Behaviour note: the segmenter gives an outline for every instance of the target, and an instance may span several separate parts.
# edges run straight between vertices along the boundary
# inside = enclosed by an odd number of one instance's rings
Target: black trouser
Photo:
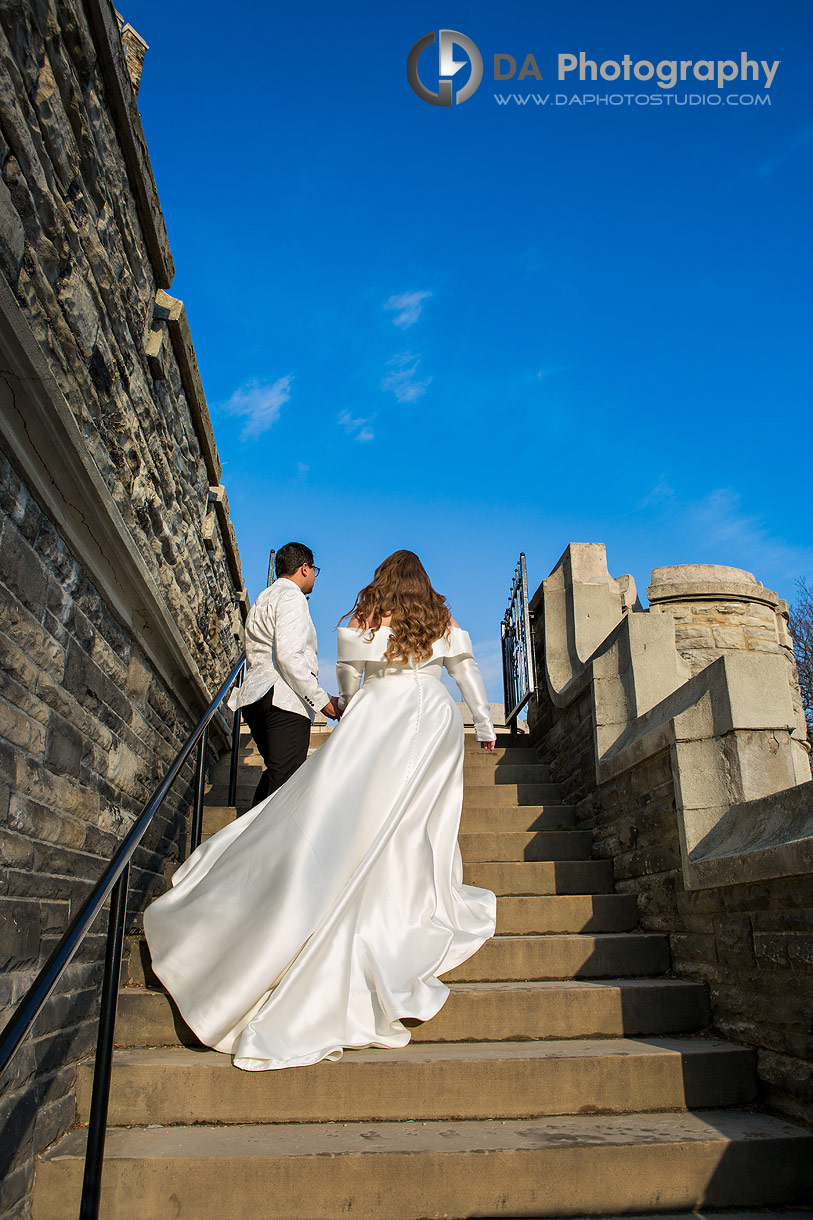
[[[273,706],[273,686],[262,698],[254,703],[243,707],[242,712],[265,766],[252,802],[252,808],[282,786],[306,759],[309,745],[311,723],[307,716],[281,709]]]

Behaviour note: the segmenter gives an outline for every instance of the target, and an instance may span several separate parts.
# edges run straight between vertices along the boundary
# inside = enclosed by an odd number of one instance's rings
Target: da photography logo
[[[457,31],[442,29],[438,31],[438,89],[435,93],[423,83],[418,72],[418,63],[423,52],[435,42],[436,36],[434,30],[420,38],[410,50],[407,60],[407,77],[412,90],[423,100],[435,106],[450,106],[454,103],[460,104],[472,96],[481,82],[483,73],[483,61],[476,44],[468,37]],[[455,47],[461,48],[467,56],[471,66],[471,70],[468,82],[454,93],[452,77],[466,65],[466,59],[454,60]]]

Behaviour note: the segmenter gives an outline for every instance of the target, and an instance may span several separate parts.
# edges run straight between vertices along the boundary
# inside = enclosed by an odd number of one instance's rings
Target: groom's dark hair
[[[277,551],[275,559],[275,571],[277,577],[293,575],[304,563],[313,565],[314,557],[312,550],[305,545],[297,542],[289,542]]]

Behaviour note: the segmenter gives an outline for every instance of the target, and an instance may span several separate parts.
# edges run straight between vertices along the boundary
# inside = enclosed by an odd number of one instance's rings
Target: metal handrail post
[[[519,713],[534,695],[535,684],[533,648],[529,611],[525,554],[521,552],[514,572],[509,595],[509,603],[501,626],[503,671],[506,723],[512,732],[518,731],[517,720]]]
[[[113,887],[110,904],[100,1011],[82,1192],[79,1220],[98,1220],[100,1204],[101,1182],[107,1121],[115,1023],[125,927],[130,868],[129,861]]]
[[[197,750],[194,786],[193,810],[191,822],[190,843],[190,851],[194,851],[200,844],[202,836],[202,825],[204,794],[206,774],[206,755],[208,739],[208,725],[200,737]]]
[[[526,559],[523,551],[520,556],[524,637],[524,643],[527,691],[529,698],[535,691],[535,659],[533,651],[533,638],[531,629],[527,579]]]
[[[227,805],[231,807],[236,807],[236,798],[238,763],[240,729],[242,717],[241,709],[239,706],[234,713],[232,729],[231,751]],[[238,674],[237,681],[238,690],[242,684],[245,674],[245,665]]]

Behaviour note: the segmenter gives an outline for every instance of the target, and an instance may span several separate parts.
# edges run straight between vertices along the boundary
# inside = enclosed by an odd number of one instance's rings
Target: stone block
[[[804,909],[794,910],[779,904],[781,897],[774,910],[758,910],[750,917],[755,933],[764,934],[775,932],[794,932],[805,933],[813,931],[813,910],[808,908]]]
[[[143,773],[144,767],[143,760],[122,742],[118,742],[107,758],[107,777],[112,784],[126,792],[137,793],[143,790],[137,781]]]
[[[714,641],[711,627],[701,625],[694,623],[675,625],[675,640],[679,650],[705,648],[713,649]]]
[[[43,724],[20,711],[12,704],[0,698],[0,734],[10,743],[19,749],[35,754],[42,754],[45,747],[46,730]]]
[[[79,730],[63,718],[54,714],[50,719],[45,757],[46,762],[50,770],[75,777],[79,775],[80,766],[84,745],[84,740]]]
[[[53,844],[63,844],[70,847],[81,847],[85,838],[85,826],[82,821],[65,815],[62,811],[47,807],[17,792],[10,796],[8,819],[8,828],[33,840],[40,840]]]
[[[68,901],[74,903],[83,901],[88,895],[87,879],[79,877],[41,873],[34,870],[34,844],[29,844],[31,851],[29,862],[25,866],[9,865],[3,879],[5,889],[1,892],[7,897],[26,897]],[[0,829],[0,861],[8,838],[7,832]],[[58,861],[59,855],[55,853],[54,859]]]
[[[32,1156],[27,1146],[23,1145],[18,1151],[18,1156],[26,1156],[12,1171],[0,1172],[0,1213],[5,1220],[30,1220],[31,1212],[31,1192],[34,1174],[34,1165]]]
[[[746,916],[736,917],[722,914],[714,919],[714,934],[716,942],[717,959],[721,964],[730,966],[753,965],[755,961],[753,930],[750,917]]]
[[[794,879],[792,885],[788,885],[787,879],[771,879],[724,887],[720,892],[726,910],[754,912],[755,932],[763,930],[755,924],[761,917],[758,912],[780,911],[786,914],[794,911],[813,909],[813,876],[804,875]]]
[[[152,676],[146,665],[143,657],[139,652],[132,650],[129,659],[126,687],[126,692],[131,701],[140,707],[144,707],[146,703],[150,686],[152,682]]]
[[[77,577],[77,564],[53,522],[43,515],[35,542],[35,548],[49,576],[56,579],[67,592],[74,587]]]
[[[39,955],[40,937],[39,919],[33,916],[39,912],[29,910],[26,904],[15,904],[13,910],[8,909],[10,904],[4,902],[0,907],[0,969],[7,970],[18,969],[22,966],[36,964]]]
[[[88,655],[72,641],[68,646],[65,670],[65,685],[83,707],[100,717],[106,723],[104,712],[107,708],[126,724],[131,720],[130,706],[126,698]]]
[[[790,968],[790,942],[792,937],[784,933],[783,932],[754,934],[754,950],[757,963],[764,968],[779,967]]]
[[[745,649],[745,632],[743,628],[730,626],[714,626],[712,630],[714,644],[718,648],[732,648]]]
[[[0,668],[4,675],[9,675],[30,691],[36,688],[39,672],[36,666],[21,649],[0,632]]]
[[[716,937],[712,934],[689,934],[675,933],[670,938],[673,960],[678,971],[682,961],[716,963],[717,959]]]
[[[813,931],[806,934],[792,934],[788,941],[788,959],[792,968],[809,972],[813,972]]]
[[[61,1135],[72,1128],[76,1120],[76,1103],[74,1097],[69,1094],[50,1101],[40,1106],[37,1112],[34,1124],[33,1139],[34,1146],[40,1148],[46,1147],[52,1143]]]
[[[60,645],[43,626],[40,620],[28,611],[4,585],[0,584],[0,630],[39,667],[59,678],[64,668],[64,653]]]
[[[62,685],[54,682],[46,675],[41,674],[37,683],[37,693],[47,707],[53,709],[63,718],[76,725],[85,739],[90,739],[104,749],[109,749],[113,741],[113,735],[110,729],[86,711],[77,701],[74,695],[64,689]]]
[[[769,653],[779,653],[781,650],[779,644],[774,640],[763,638],[755,638],[749,637],[747,641],[748,651],[752,652]]]
[[[33,844],[29,839],[17,833],[10,832],[6,827],[0,827],[0,864],[7,868],[20,869],[29,869],[33,862]]]
[[[744,628],[745,635],[748,640],[768,639],[778,643],[775,622],[771,625],[759,625],[747,623]]]
[[[743,602],[731,601],[733,602],[714,602],[706,603],[700,602],[691,604],[691,615],[698,620],[711,620],[715,619],[728,620],[745,617],[749,607]]]
[[[3,573],[3,581],[8,589],[36,616],[41,616],[45,608],[46,578],[42,563],[31,546],[26,542],[10,521],[6,519],[0,534],[0,569]]]
[[[25,250],[25,229],[13,202],[11,194],[4,181],[0,177],[0,264],[12,286],[16,283]]]

